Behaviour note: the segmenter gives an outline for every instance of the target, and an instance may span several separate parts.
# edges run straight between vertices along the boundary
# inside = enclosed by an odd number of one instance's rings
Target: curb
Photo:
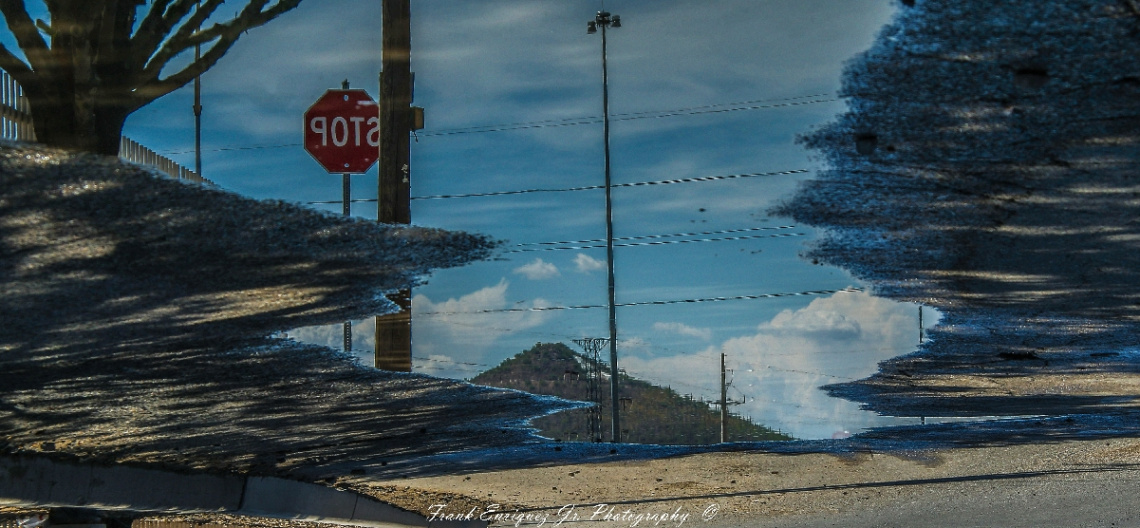
[[[420,527],[425,528],[485,528],[488,523],[481,521],[457,522],[429,522],[426,517],[356,493],[318,485],[272,477],[189,474],[124,466],[98,466],[55,461],[41,457],[0,456],[0,505],[24,507],[79,507],[102,510],[174,513],[222,513],[376,528]]]

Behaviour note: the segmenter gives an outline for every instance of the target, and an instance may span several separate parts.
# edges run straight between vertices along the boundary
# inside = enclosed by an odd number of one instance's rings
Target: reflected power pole
[[[379,80],[380,137],[378,195],[378,222],[410,225],[410,135],[412,128],[412,77],[410,69],[411,32],[410,25],[410,0],[382,0],[382,70]],[[411,294],[410,287],[388,297],[402,309],[399,313],[375,317],[375,365],[378,369],[411,372]]]
[[[600,391],[601,373],[600,348],[609,340],[603,338],[582,338],[573,341],[583,348],[587,369],[587,400],[596,404],[588,409],[587,420],[588,435],[591,442],[602,442],[601,414],[602,396]]]
[[[728,388],[732,385],[727,379],[726,372],[725,359],[726,355],[722,352],[721,356],[720,373],[720,400],[715,404],[720,406],[720,443],[728,442],[728,421],[729,415],[728,410],[728,406],[733,405],[740,405],[746,403],[745,398],[739,401],[729,400],[727,396]]]
[[[720,442],[723,443],[727,442],[727,428],[728,412],[727,387],[725,361],[725,355],[723,352],[721,355],[720,383],[721,387],[719,404],[720,406]]]

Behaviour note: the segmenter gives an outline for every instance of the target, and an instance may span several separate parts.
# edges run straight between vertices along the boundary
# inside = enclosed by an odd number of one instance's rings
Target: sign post
[[[364,90],[351,90],[345,80],[341,90],[328,90],[304,113],[304,148],[328,173],[342,173],[343,214],[348,217],[351,213],[351,174],[366,172],[377,160],[380,137],[379,106]],[[351,322],[347,320],[344,324],[344,352],[352,352]]]

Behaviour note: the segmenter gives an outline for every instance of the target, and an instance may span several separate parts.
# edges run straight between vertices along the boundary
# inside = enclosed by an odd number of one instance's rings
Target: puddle
[[[929,417],[886,417],[860,409],[859,404],[828,396],[820,387],[829,384],[853,381],[873,374],[881,361],[913,352],[928,330],[937,324],[941,316],[936,310],[876,297],[864,292],[842,292],[813,299],[804,306],[786,309],[749,331],[694,352],[662,351],[632,343],[622,345],[622,371],[636,379],[670,389],[681,397],[705,403],[711,410],[719,400],[719,360],[724,353],[731,413],[799,439],[843,438],[870,428],[928,423],[945,423],[954,419]],[[515,355],[495,359],[458,353],[444,354],[414,355],[414,372],[468,380]],[[343,346],[343,325],[333,325],[288,331],[288,337],[340,350]],[[372,319],[353,322],[354,353],[364,367],[373,367]],[[521,384],[515,387],[539,393],[540,387]],[[567,338],[564,343],[575,352],[582,351]],[[608,376],[603,381],[602,392],[608,392]],[[638,402],[632,402],[629,413],[637,412]],[[607,404],[603,413],[603,421],[609,420]]]

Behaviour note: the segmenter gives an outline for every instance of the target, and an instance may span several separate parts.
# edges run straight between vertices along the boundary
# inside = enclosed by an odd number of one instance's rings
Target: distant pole
[[[201,104],[201,75],[197,75],[194,80],[194,99],[193,110],[195,117],[195,172],[198,177],[202,177],[201,136],[202,138],[201,121],[203,108]],[[201,60],[201,44],[195,44],[195,62]],[[201,4],[200,0],[197,3],[197,8],[200,8]]]
[[[382,0],[382,70],[379,81],[379,112],[381,135],[380,139],[377,213],[379,223],[410,224],[410,135],[412,128],[412,106],[413,90],[410,63],[411,38],[410,17],[410,0]],[[401,312],[376,317],[375,342],[375,365],[378,369],[407,372],[412,371],[411,348],[411,290],[407,287],[389,298],[401,308]]]
[[[924,341],[924,336],[923,313],[923,307],[920,303],[918,306],[918,315],[919,337],[919,342],[920,346]]]
[[[599,353],[601,346],[607,339],[601,338],[582,338],[573,341],[583,348],[587,366],[587,400],[596,404],[588,409],[587,422],[587,428],[591,442],[601,442],[602,438],[600,410],[602,403],[600,389],[600,378],[601,374]]]
[[[720,396],[720,442],[723,443],[727,442],[727,429],[728,413],[727,386],[725,360],[725,354],[721,353],[720,385],[721,389]]]
[[[600,26],[602,45],[603,113],[604,149],[605,204],[606,214],[608,285],[610,367],[611,371],[610,384],[612,431],[612,442],[621,442],[621,430],[619,424],[619,387],[618,382],[619,374],[617,348],[616,294],[614,264],[613,225],[611,190],[610,134],[608,88],[607,29],[611,25],[616,28],[621,27],[620,16],[612,15],[605,11],[599,11],[594,20],[588,21],[588,33],[594,34]]]

